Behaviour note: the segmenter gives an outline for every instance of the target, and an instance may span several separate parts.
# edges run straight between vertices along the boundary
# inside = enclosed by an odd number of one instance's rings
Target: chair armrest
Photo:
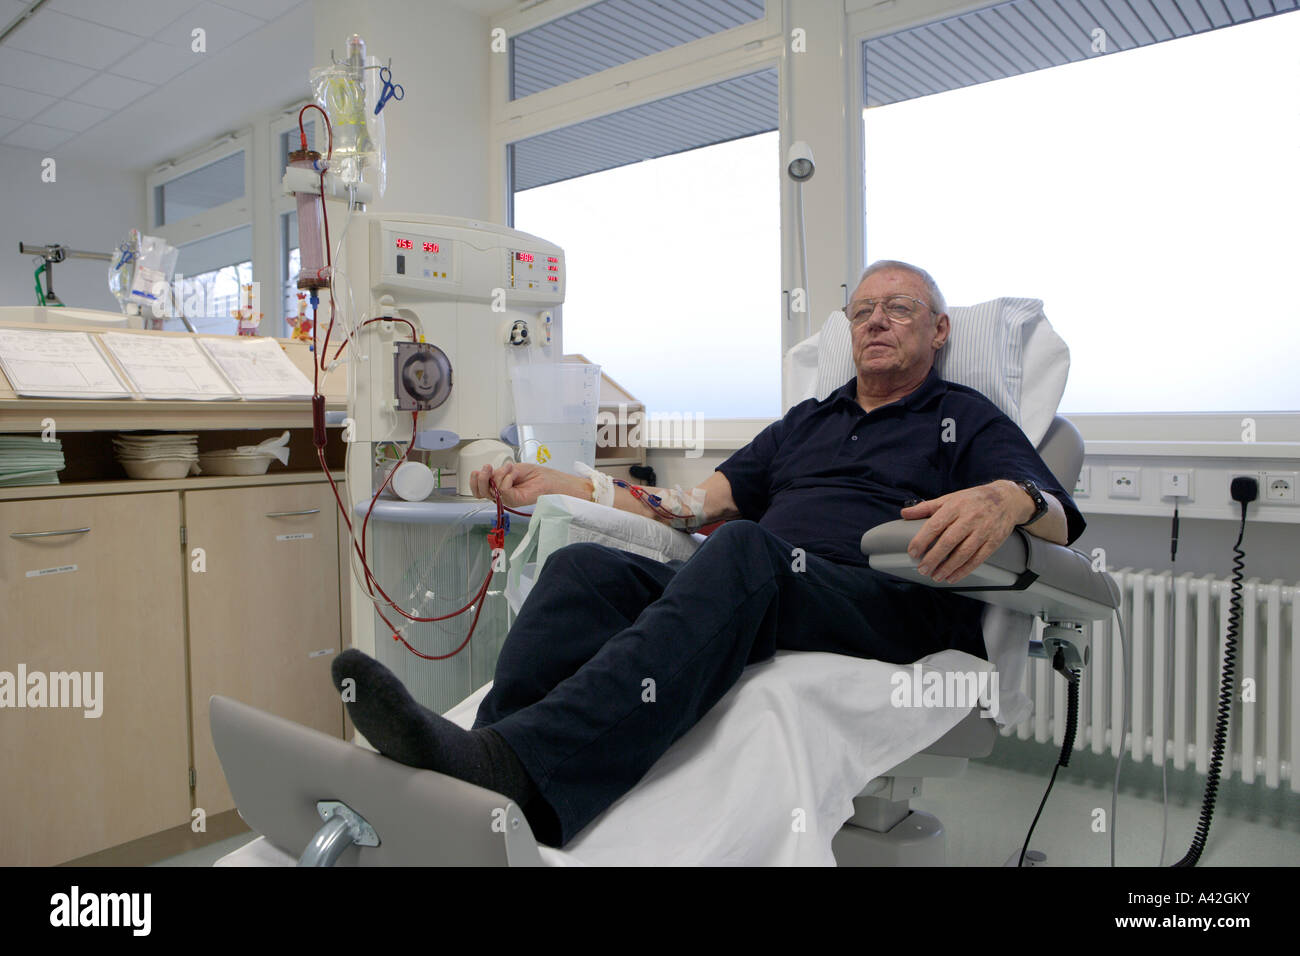
[[[862,537],[860,547],[870,566],[899,578],[943,590],[958,592],[975,599],[1055,621],[1086,621],[1107,619],[1120,602],[1119,590],[1109,575],[1092,569],[1089,557],[1072,549],[1045,541],[1017,528],[1002,546],[965,578],[956,584],[937,583],[917,571],[918,562],[907,555],[907,547],[925,519],[891,521],[868,530]]]

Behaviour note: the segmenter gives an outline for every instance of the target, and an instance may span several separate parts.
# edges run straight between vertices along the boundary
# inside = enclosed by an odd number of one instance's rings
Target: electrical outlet
[[[1160,474],[1160,493],[1162,497],[1176,497],[1181,500],[1190,501],[1193,497],[1193,469],[1161,469]]]
[[[1265,474],[1261,499],[1268,502],[1291,503],[1296,503],[1297,472],[1274,472]]]
[[[1110,468],[1109,473],[1109,487],[1108,496],[1113,499],[1141,499],[1140,481],[1141,473],[1139,468],[1126,469],[1122,468]]]
[[[1078,498],[1085,498],[1090,497],[1091,471],[1091,466],[1082,466],[1073,491],[1073,497]]]

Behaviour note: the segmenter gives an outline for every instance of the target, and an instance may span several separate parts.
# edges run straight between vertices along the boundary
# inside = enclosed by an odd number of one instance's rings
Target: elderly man
[[[336,685],[348,676],[358,681],[352,719],[378,750],[401,762],[447,773],[510,796],[523,808],[538,839],[561,847],[628,789],[734,685],[746,665],[771,658],[777,648],[831,652],[904,664],[949,647],[986,657],[980,626],[982,604],[958,595],[902,581],[868,568],[857,543],[866,529],[897,518],[924,519],[908,549],[935,582],[958,582],[996,550],[1016,527],[1062,545],[1082,534],[1084,520],[1017,426],[974,390],[938,379],[932,363],[950,333],[943,298],[929,273],[905,263],[884,260],[867,269],[848,306],[857,376],[823,401],[803,401],[724,462],[698,488],[693,501],[665,492],[658,511],[619,487],[613,506],[668,521],[667,510],[701,524],[729,518],[687,562],[668,565],[597,545],[579,543],[557,551],[546,564],[502,647],[492,690],[480,705],[474,729],[467,732],[415,703],[386,668],[354,650],[341,655],[334,667]],[[492,479],[507,506],[529,505],[544,493],[590,498],[609,493],[588,480],[534,465],[508,465],[472,476],[475,495],[488,498]]]

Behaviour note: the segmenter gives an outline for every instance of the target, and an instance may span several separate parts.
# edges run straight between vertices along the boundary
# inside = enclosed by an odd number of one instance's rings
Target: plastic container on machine
[[[592,467],[595,461],[597,412],[599,408],[600,366],[581,363],[547,363],[516,366],[510,371],[518,432],[521,462],[536,463],[572,473],[575,460]]]

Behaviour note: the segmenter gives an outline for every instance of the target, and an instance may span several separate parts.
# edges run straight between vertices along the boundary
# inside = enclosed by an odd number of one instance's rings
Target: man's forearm
[[[734,516],[734,507],[730,511],[715,499],[723,496],[709,494],[707,481],[699,490],[704,491],[703,510],[698,516],[694,515],[688,501],[679,500],[692,492],[687,491],[680,495],[673,490],[654,487],[642,486],[648,495],[657,495],[661,500],[662,510],[680,518],[695,517],[695,527]],[[659,512],[624,488],[615,485],[615,496],[613,506],[618,509],[648,517],[669,525],[674,519]],[[593,501],[594,483],[589,479],[557,472],[554,481],[553,493],[559,493]]]

